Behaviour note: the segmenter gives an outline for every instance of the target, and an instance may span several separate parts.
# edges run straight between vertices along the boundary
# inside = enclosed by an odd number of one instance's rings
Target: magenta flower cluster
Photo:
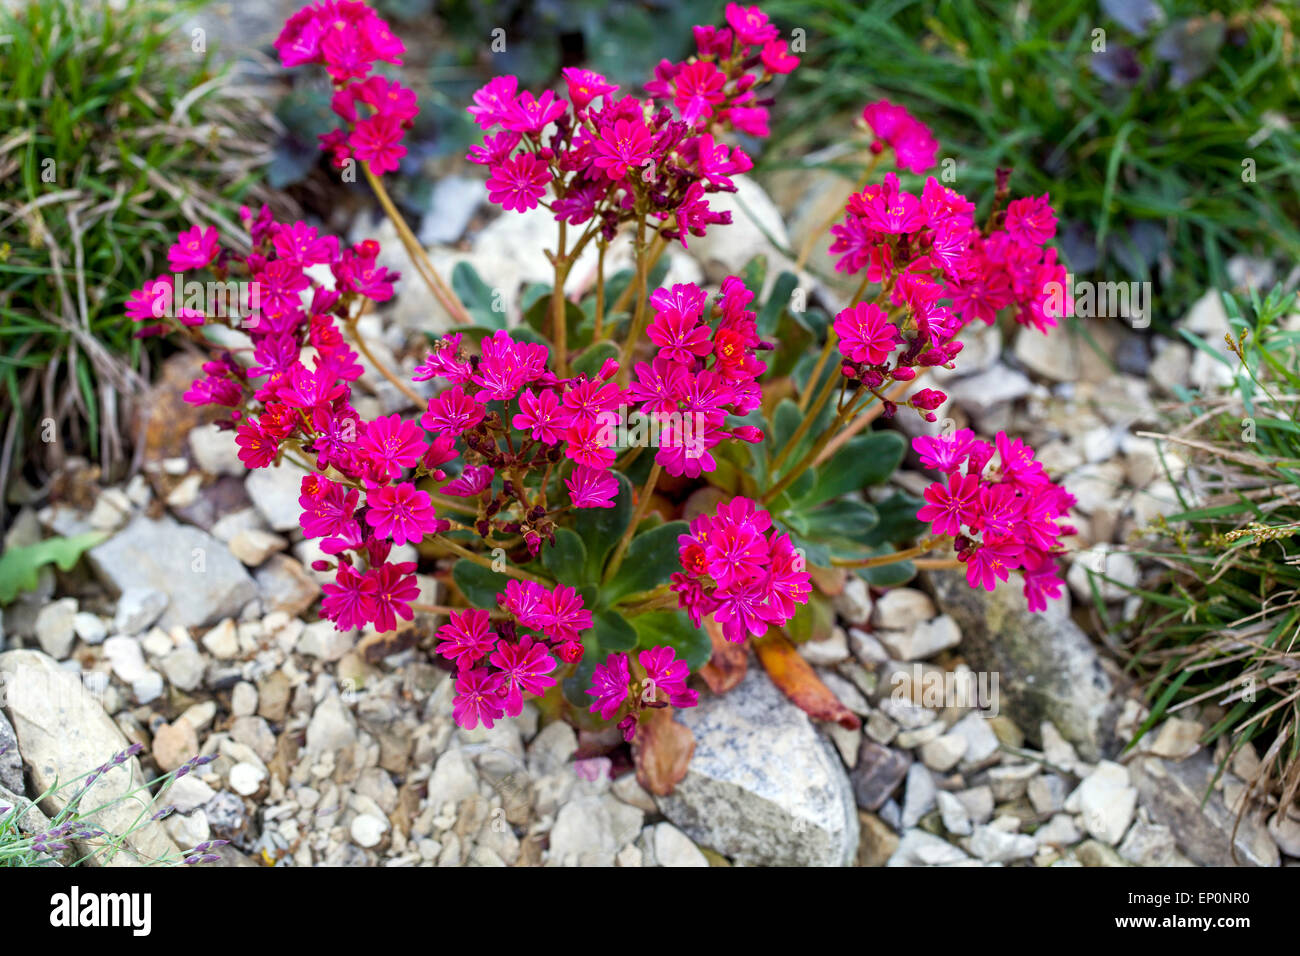
[[[619,88],[591,70],[565,68],[567,101],[548,90],[539,95],[519,90],[516,76],[498,76],[474,94],[469,112],[488,135],[468,156],[471,161],[488,167],[488,198],[506,210],[525,211],[544,205],[558,221],[574,226],[594,222],[608,240],[622,223],[640,219],[665,237],[687,245],[689,235],[703,235],[709,225],[729,223],[730,215],[709,209],[707,194],[736,189],[730,177],[752,169],[752,161],[739,146],[729,147],[715,136],[732,129],[759,137],[768,135],[767,110],[757,92],[776,75],[792,72],[798,62],[761,10],[730,3],[726,8],[727,27],[696,26],[697,54],[684,62],[661,61],[643,97],[614,95]]]
[[[693,480],[719,469],[712,451],[725,441],[763,442],[759,426],[728,424],[763,406],[764,354],[779,346],[760,337],[752,291],[732,275],[714,298],[692,283],[657,289],[638,302],[629,337],[648,339],[643,361],[630,341],[620,357],[570,373],[569,355],[498,329],[478,339],[460,332],[437,339],[412,379],[437,385],[416,419],[394,414],[362,418],[352,388],[374,357],[358,334],[357,321],[370,306],[392,298],[398,275],[380,265],[378,243],[345,244],[302,222],[279,222],[266,207],[242,212],[252,249],[234,250],[212,226],[185,229],[167,252],[172,273],[209,271],[218,281],[255,284],[260,296],[252,315],[177,304],[172,276],[160,276],[129,296],[126,311],[143,335],[182,331],[211,353],[184,400],[221,410],[220,427],[233,431],[240,461],[253,470],[293,461],[306,471],[299,490],[300,528],[324,554],[312,567],[326,576],[320,613],[342,630],[393,631],[421,607],[416,563],[393,549],[435,542],[465,559],[490,564],[471,544],[509,546],[527,568],[584,509],[613,509],[622,489],[616,430],[628,408],[661,422],[651,477],[605,574],[614,578],[660,475]],[[799,64],[764,13],[732,3],[723,25],[695,28],[696,54],[681,62],[662,61],[641,96],[623,95],[599,73],[564,70],[565,97],[521,91],[514,76],[499,76],[475,93],[469,111],[486,135],[468,158],[486,167],[489,199],[510,212],[545,208],[561,223],[557,289],[584,243],[635,224],[638,257],[663,240],[687,241],[730,218],[709,208],[708,195],[737,189],[732,178],[753,166],[743,149],[719,141],[726,132],[767,135],[766,86]],[[898,405],[877,390],[957,360],[962,328],[1013,307],[1018,321],[1044,331],[1054,324],[1044,286],[1065,277],[1048,243],[1057,222],[1046,196],[1007,201],[1003,182],[989,223],[976,226],[973,204],[932,177],[912,196],[891,172],[851,197],[832,246],[839,270],[880,285],[880,297],[844,308],[832,323],[840,373],[854,394],[840,405],[837,426],[869,390],[892,416]],[[927,489],[919,518],[954,543],[972,586],[988,588],[1018,572],[1032,608],[1061,593],[1056,561],[1072,497],[1049,480],[1029,448],[1000,434],[994,446],[963,430],[953,436],[915,440],[924,465],[945,475]],[[525,695],[544,696],[582,660],[594,617],[580,590],[516,568],[492,608],[447,609],[436,652],[456,669],[454,720],[472,729],[521,712]],[[741,642],[787,624],[812,591],[803,555],[755,500],[735,497],[696,517],[677,541],[681,569],[655,591],[629,595],[633,615],[675,603],[699,628],[712,615],[729,641]],[[320,64],[335,84],[332,105],[342,125],[322,139],[336,167],[358,160],[378,175],[398,169],[417,108],[413,92],[373,72],[378,63],[400,64],[405,48],[381,19],[360,0],[321,0],[291,16],[275,44],[286,67]],[[695,705],[687,664],[671,646],[608,655],[592,672],[589,712],[617,725],[629,742],[648,710]],[[903,107],[881,100],[862,112],[874,155],[891,154],[897,169],[920,176],[935,165],[938,143]],[[932,422],[946,395],[920,388],[903,401]],[[239,327],[248,345],[226,348],[200,333],[209,324]],[[566,226],[585,227],[576,248],[563,248]]]
[[[954,536],[959,559],[965,563],[968,584],[992,591],[998,581],[1007,581],[1012,571],[1019,571],[1030,610],[1044,610],[1048,598],[1060,598],[1062,585],[1056,555],[1061,551],[1060,538],[1077,533],[1075,528],[1062,522],[1075,502],[1075,497],[1051,481],[1029,447],[1000,431],[994,445],[976,438],[970,429],[960,429],[950,436],[920,437],[912,442],[923,467],[945,473],[945,481],[933,483],[923,491],[927,504],[920,509],[918,519],[930,524],[934,534]]]
[[[690,523],[690,533],[679,537],[679,554],[683,571],[672,575],[671,587],[697,627],[707,615],[713,613],[728,640],[739,642],[766,634],[769,626],[782,626],[793,617],[798,605],[806,603],[812,586],[802,555],[794,547],[788,534],[776,532],[769,512],[757,508],[751,500],[739,496],[718,505],[714,515],[701,514]]]
[[[322,136],[322,148],[327,149],[336,168],[343,168],[350,159],[366,162],[376,174],[395,171],[407,149],[400,142],[419,112],[414,91],[371,72],[378,61],[400,66],[406,47],[372,9],[359,0],[323,0],[300,10],[289,18],[274,44],[286,69],[306,64],[324,65],[336,87],[330,106],[345,125]]]

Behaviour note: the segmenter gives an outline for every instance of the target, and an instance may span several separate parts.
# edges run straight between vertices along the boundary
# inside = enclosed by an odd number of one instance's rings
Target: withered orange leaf
[[[632,748],[638,782],[650,793],[662,796],[669,794],[684,777],[695,748],[695,740],[690,730],[673,719],[673,708],[665,707],[644,712]]]
[[[797,706],[815,720],[835,722],[848,729],[858,729],[861,725],[860,719],[848,709],[820,679],[809,663],[797,651],[795,647],[781,631],[772,628],[764,637],[752,640],[760,661],[775,685]]]

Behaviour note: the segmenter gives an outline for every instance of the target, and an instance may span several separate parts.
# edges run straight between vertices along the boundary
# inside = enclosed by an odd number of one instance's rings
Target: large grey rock
[[[838,756],[805,713],[790,703],[761,670],[751,669],[741,684],[727,694],[706,699],[698,707],[680,711],[676,717],[696,736],[696,750],[686,776],[670,796],[658,799],[662,812],[698,844],[710,847],[742,864],[848,866],[857,852],[859,828],[853,792]]]
[[[1000,585],[993,593],[971,588],[959,572],[935,572],[930,577],[941,607],[958,622],[963,635],[962,652],[973,670],[998,674],[998,707],[1018,726],[1026,729],[1037,746],[1036,731],[1046,719],[1089,760],[1097,760],[1109,743],[1112,711],[1118,708],[1118,698],[1090,640],[1069,616],[1068,600],[1051,601],[1042,612],[1029,612],[1021,589],[1014,581]]]
[[[1139,757],[1128,765],[1132,782],[1152,821],[1170,828],[1182,854],[1199,864],[1207,866],[1278,866],[1280,861],[1278,849],[1262,821],[1248,811],[1238,822],[1236,813],[1228,808],[1220,793],[1214,792],[1206,799],[1215,771],[1215,765],[1209,752],[1202,751],[1182,761],[1170,761],[1152,756]]]
[[[119,594],[134,588],[151,588],[166,594],[170,602],[157,623],[164,628],[205,626],[226,617],[237,617],[241,608],[258,594],[257,586],[241,563],[231,555],[224,544],[198,528],[181,524],[166,516],[155,520],[140,515],[116,535],[88,552],[91,567],[108,587]]]
[[[15,732],[34,794],[52,791],[40,804],[41,811],[54,818],[67,806],[82,785],[68,783],[110,761],[130,746],[125,736],[75,674],[61,668],[51,657],[33,650],[15,650],[0,654],[0,681],[5,685],[4,708]],[[143,806],[135,799],[124,799],[127,793],[143,787],[144,779],[138,760],[132,758],[100,775],[80,799],[81,809],[103,808],[85,818],[112,834],[124,835],[121,853],[111,859],[112,865],[133,865],[176,855],[179,850],[157,823],[138,824]],[[78,846],[84,853],[95,849],[94,843]]]

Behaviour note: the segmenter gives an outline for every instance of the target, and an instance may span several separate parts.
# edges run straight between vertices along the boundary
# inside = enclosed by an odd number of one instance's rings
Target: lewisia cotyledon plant
[[[320,612],[342,629],[392,630],[419,610],[446,615],[435,650],[456,673],[455,720],[468,729],[520,713],[526,695],[551,700],[571,721],[616,727],[632,742],[652,711],[697,703],[687,680],[701,644],[691,632],[715,622],[727,642],[761,639],[790,622],[813,588],[805,553],[781,515],[802,475],[867,419],[908,408],[930,421],[947,396],[916,384],[928,369],[957,362],[962,328],[1012,309],[1016,319],[1045,331],[1054,323],[1042,286],[1064,273],[1048,247],[1056,222],[1046,198],[1007,201],[1004,181],[988,224],[976,226],[973,203],[931,178],[910,194],[893,171],[871,184],[868,173],[884,157],[916,176],[934,166],[938,143],[906,110],[883,101],[864,109],[872,164],[831,235],[838,270],[861,278],[852,303],[835,317],[801,400],[807,413],[753,497],[733,496],[687,522],[657,523],[651,512],[660,478],[699,486],[718,470],[718,455],[769,441],[763,406],[767,356],[782,344],[759,334],[754,290],[730,276],[715,295],[690,283],[650,290],[647,276],[665,248],[729,223],[708,201],[753,164],[729,135],[765,136],[770,98],[760,92],[799,64],[759,9],[728,4],[724,25],[695,28],[696,54],[680,63],[663,61],[640,96],[626,94],[591,70],[565,69],[561,91],[520,91],[515,76],[498,76],[476,93],[468,110],[485,134],[468,159],[488,168],[487,197],[509,213],[545,208],[558,224],[547,336],[479,327],[428,260],[388,197],[381,177],[402,167],[404,135],[419,110],[413,92],[372,71],[378,62],[400,64],[404,45],[372,10],[356,0],[325,0],[294,13],[276,43],[285,67],[320,64],[333,80],[339,127],[321,142],[336,168],[358,162],[396,225],[417,272],[464,330],[439,337],[413,376],[437,390],[428,400],[375,358],[357,327],[362,312],[393,297],[398,275],[381,266],[376,242],[345,245],[302,222],[277,222],[268,209],[243,211],[252,251],[224,246],[213,226],[184,231],[168,254],[171,268],[257,283],[260,295],[244,349],[220,348],[204,335],[206,325],[236,323],[229,314],[173,308],[172,278],[163,275],[133,295],[127,309],[143,335],[174,331],[203,344],[211,356],[185,400],[221,408],[249,469],[293,461],[303,468],[300,529],[327,555],[313,566],[329,575]],[[973,586],[990,588],[1016,572],[1035,607],[1061,591],[1055,557],[1071,497],[1050,481],[1027,447],[1000,434],[994,446],[962,432],[915,441],[923,465],[945,476],[928,489],[918,517],[933,534],[898,558],[952,545]],[[580,343],[575,340],[564,281],[579,254],[626,231],[634,239],[635,277],[607,308],[602,268]],[[485,607],[422,606],[413,561],[393,559],[393,547],[408,544],[455,557],[461,590],[473,596],[470,572],[494,583]],[[363,418],[352,401],[364,358],[419,406],[419,416]],[[652,457],[615,446],[611,424],[629,409],[664,424]],[[848,567],[887,562],[877,555],[833,562]],[[645,474],[635,495],[625,474]]]

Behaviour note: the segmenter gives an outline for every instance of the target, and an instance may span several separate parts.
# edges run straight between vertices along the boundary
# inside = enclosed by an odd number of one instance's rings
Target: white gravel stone
[[[76,600],[71,598],[64,598],[46,605],[37,615],[34,626],[38,641],[43,651],[57,660],[62,660],[69,656],[75,643],[76,636],[74,626],[78,606]]]
[[[946,733],[922,745],[920,749],[920,756],[925,765],[932,770],[943,773],[953,768],[961,760],[967,749],[967,740],[963,735],[955,733]]]
[[[261,767],[253,763],[245,761],[234,764],[231,768],[227,777],[230,787],[237,793],[243,796],[252,796],[258,790],[266,776],[266,771]]]
[[[895,631],[883,629],[877,632],[878,638],[897,659],[905,661],[923,660],[934,656],[944,650],[957,646],[961,640],[961,633],[955,621],[949,615],[942,615],[931,620],[919,622],[909,631]]]
[[[379,816],[367,813],[356,816],[352,821],[349,828],[349,832],[352,839],[357,845],[367,849],[375,847],[380,843],[388,829],[388,822]]]
[[[937,613],[931,598],[923,592],[912,588],[899,587],[891,589],[876,601],[872,615],[872,623],[879,629],[908,632],[918,624],[933,619]]]
[[[1131,784],[1127,768],[1111,761],[1101,761],[1094,770],[1067,799],[1065,806],[1067,811],[1082,814],[1084,826],[1093,837],[1110,846],[1114,846],[1119,843],[1133,818],[1137,799],[1137,790]]]

